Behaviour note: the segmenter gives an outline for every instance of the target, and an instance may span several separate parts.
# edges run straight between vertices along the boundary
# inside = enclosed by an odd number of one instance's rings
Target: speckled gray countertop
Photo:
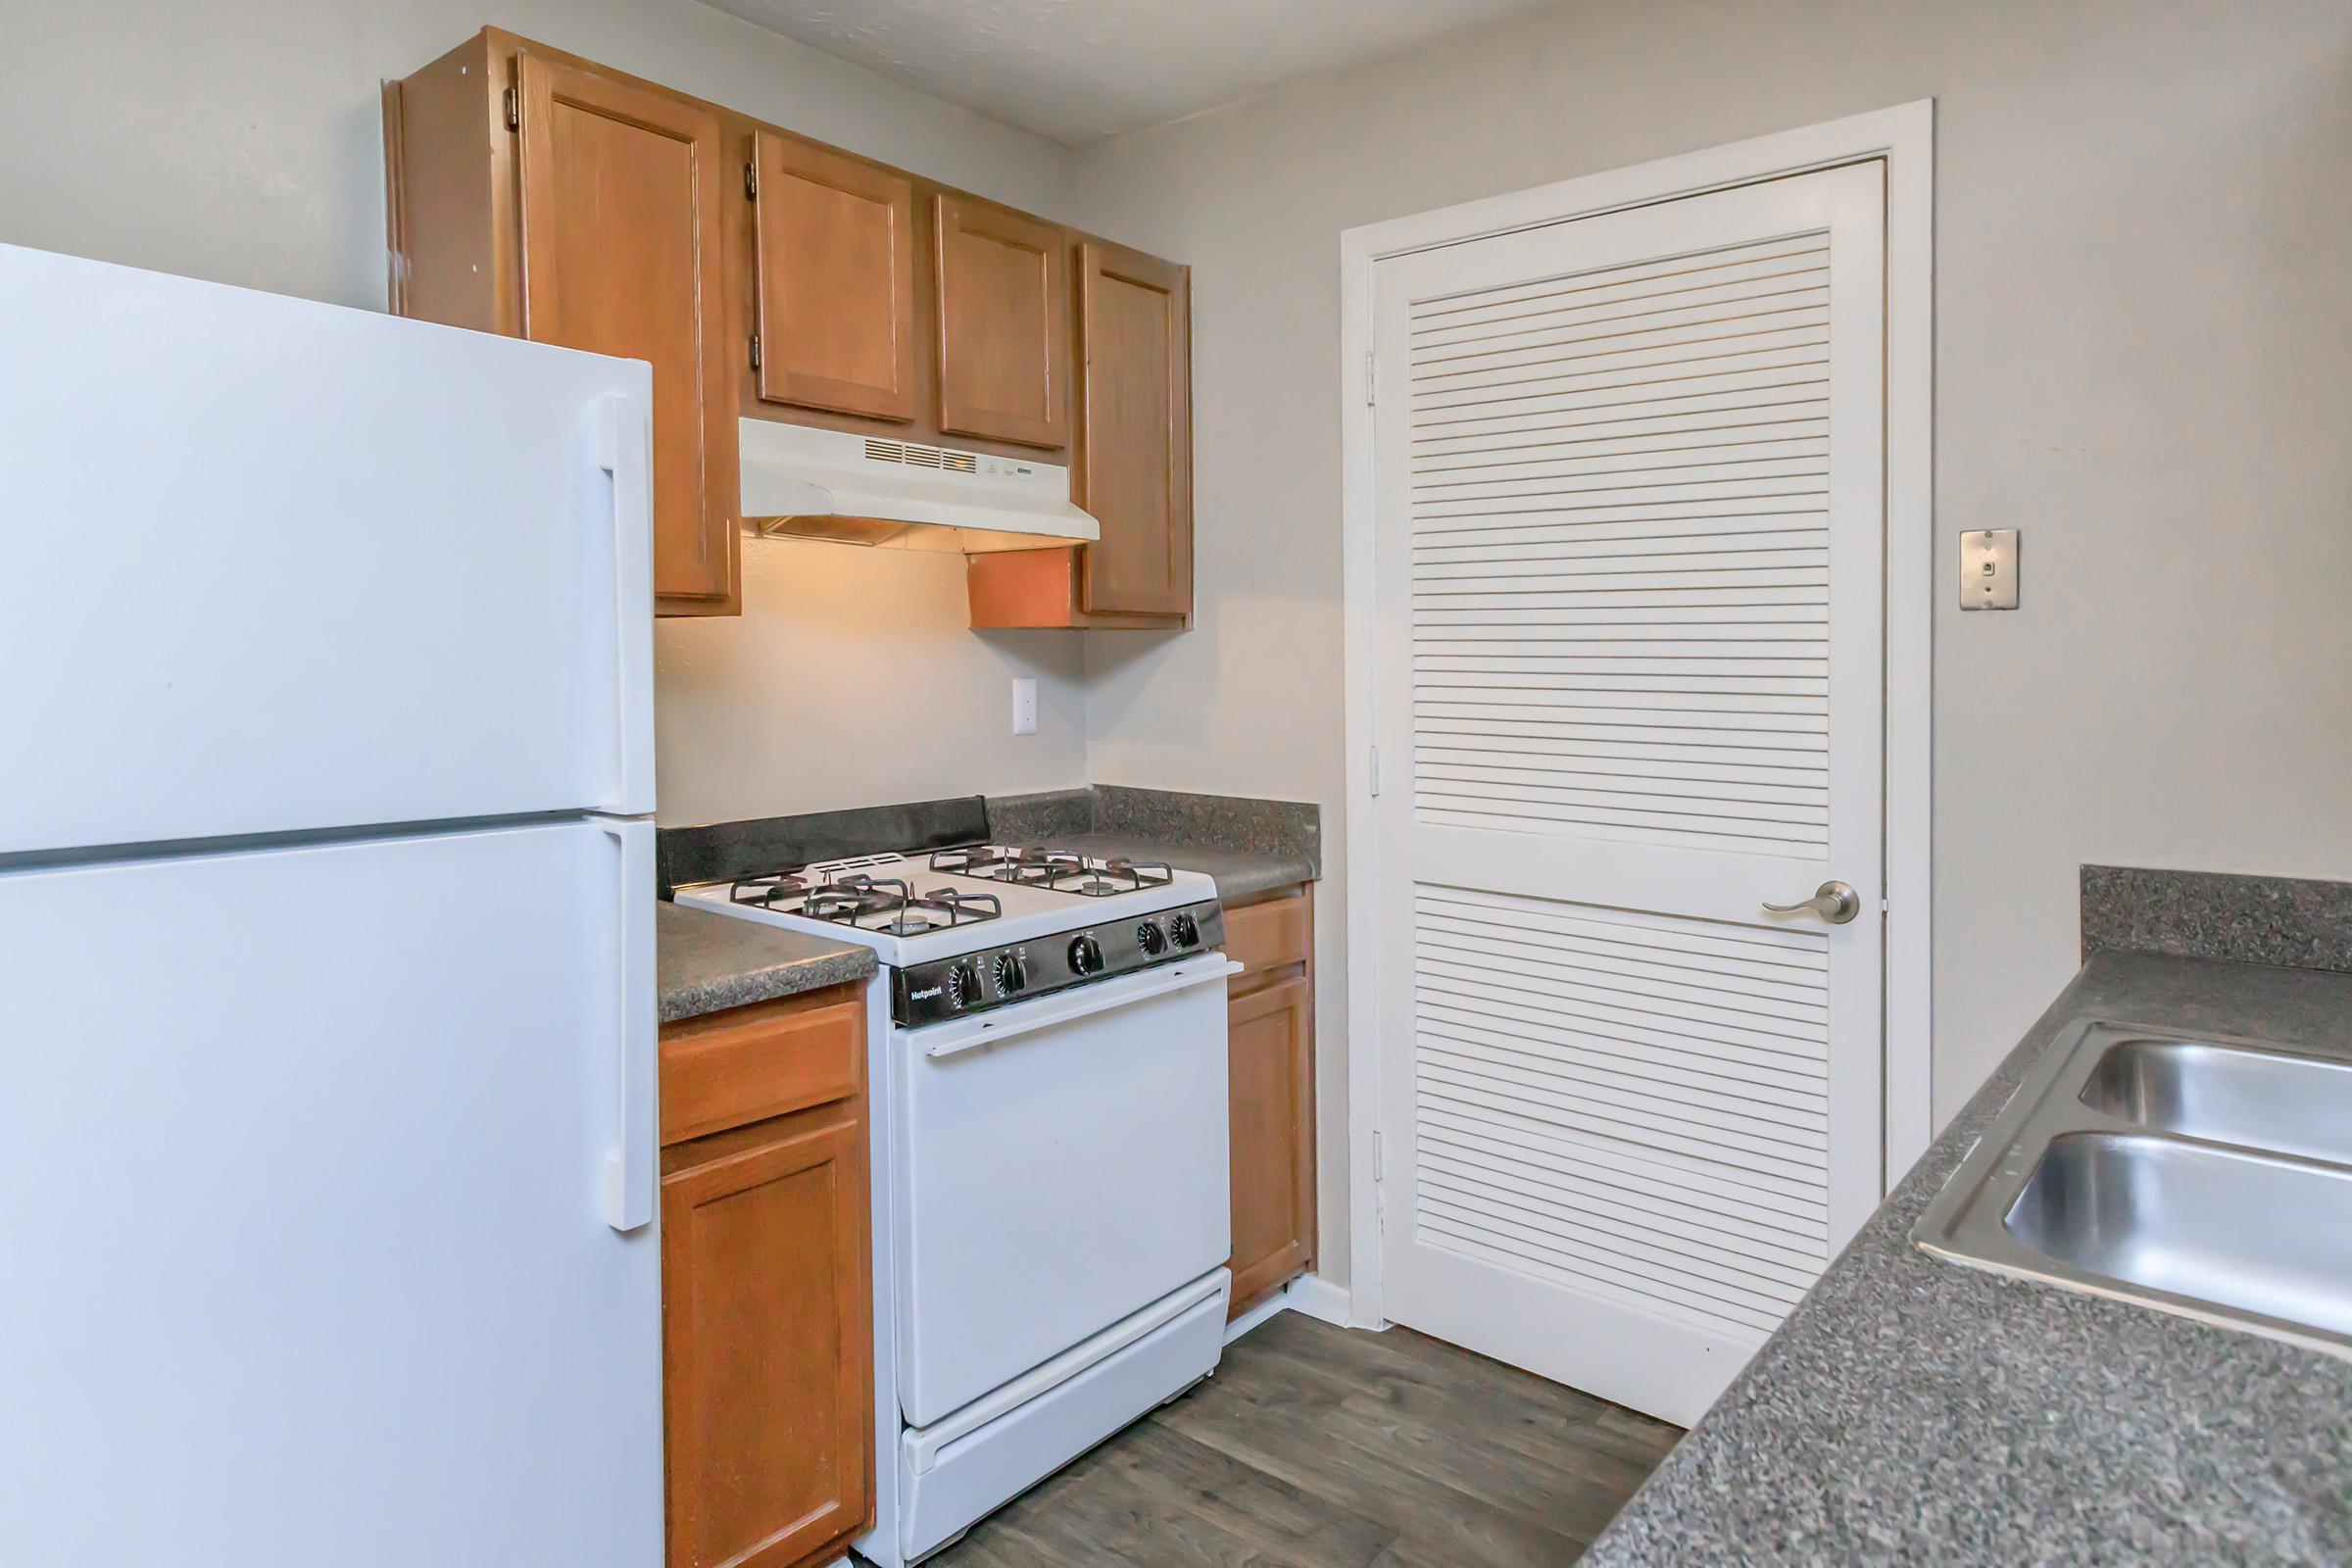
[[[660,1015],[664,1023],[861,979],[875,972],[876,958],[870,948],[827,940],[668,903],[661,903],[657,921]]]
[[[1593,1568],[1642,1564],[2352,1563],[2352,1361],[2117,1301],[1973,1270],[1920,1253],[1908,1237],[1915,1220],[2034,1063],[2069,1025],[2086,1018],[2226,1033],[2299,1045],[2352,1047],[2352,975],[2105,952],[2094,956],[1870,1221],[1739,1380],[1630,1502],[1584,1560]]]

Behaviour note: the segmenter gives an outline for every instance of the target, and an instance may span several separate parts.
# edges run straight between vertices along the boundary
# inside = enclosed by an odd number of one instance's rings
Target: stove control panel
[[[1211,901],[1144,916],[1083,927],[890,971],[894,1021],[904,1027],[918,1027],[1173,961],[1223,945],[1221,906]]]

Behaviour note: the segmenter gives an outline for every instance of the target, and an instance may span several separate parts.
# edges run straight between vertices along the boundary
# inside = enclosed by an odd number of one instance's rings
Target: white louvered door
[[[1392,1319],[1686,1425],[1710,1404],[1879,1200],[1882,1177],[1884,228],[1883,166],[1872,162],[1383,260],[1375,269],[1376,730],[1381,754],[1379,1106],[1384,1301]],[[1837,879],[1854,888],[1863,912],[1848,924],[1764,912]]]

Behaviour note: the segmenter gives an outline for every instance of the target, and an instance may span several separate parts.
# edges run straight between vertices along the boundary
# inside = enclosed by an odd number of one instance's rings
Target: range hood
[[[969,553],[1014,550],[1100,539],[1098,520],[1069,502],[1069,470],[1061,466],[753,418],[740,419],[741,503],[747,530],[765,537],[814,538],[868,546]]]

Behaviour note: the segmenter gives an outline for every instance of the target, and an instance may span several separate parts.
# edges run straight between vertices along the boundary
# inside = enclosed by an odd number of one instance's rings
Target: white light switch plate
[[[2015,528],[1963,531],[1960,536],[1960,595],[1962,610],[2015,610],[2019,603],[2019,533]]]
[[[1016,735],[1035,735],[1038,730],[1038,691],[1036,678],[1017,678],[1012,681],[1012,732]]]

